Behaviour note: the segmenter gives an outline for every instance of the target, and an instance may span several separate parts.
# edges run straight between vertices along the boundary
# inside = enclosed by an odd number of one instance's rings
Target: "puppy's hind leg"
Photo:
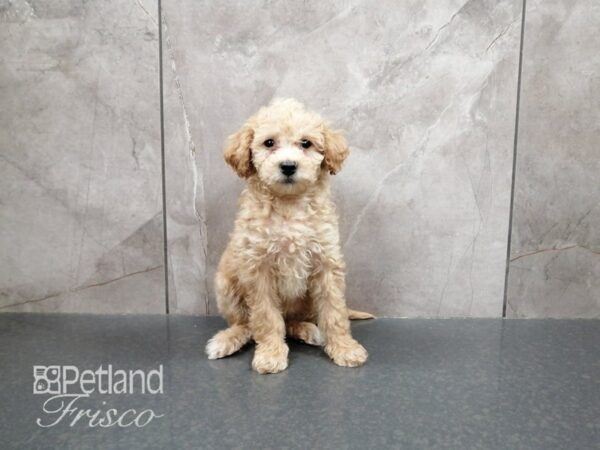
[[[235,324],[228,328],[220,331],[208,341],[205,351],[208,356],[208,359],[219,359],[230,355],[236,352],[247,343],[248,343],[251,338],[250,328],[247,325]]]
[[[310,345],[320,346],[323,345],[324,341],[318,327],[314,323],[303,321],[290,321],[286,323],[286,332],[287,336],[293,339],[298,340]]]
[[[224,270],[219,270],[216,276],[215,283],[217,298],[217,302],[219,310],[230,325],[230,327],[220,331],[212,338],[208,342],[206,346],[206,353],[209,359],[216,359],[228,356],[236,352],[248,342],[251,338],[251,333],[248,324],[248,312],[239,292],[236,288],[236,284],[232,275]]]

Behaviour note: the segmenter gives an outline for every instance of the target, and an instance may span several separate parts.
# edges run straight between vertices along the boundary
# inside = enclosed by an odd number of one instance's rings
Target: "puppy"
[[[348,310],[345,301],[345,267],[339,243],[338,223],[329,188],[330,174],[338,173],[349,152],[345,139],[340,132],[334,130],[317,114],[306,111],[303,105],[292,99],[274,100],[270,105],[262,108],[236,133],[229,137],[224,150],[225,160],[239,175],[247,180],[247,187],[241,195],[233,233],[219,264],[215,282],[219,310],[229,324],[228,328],[217,333],[207,344],[206,352],[210,360],[231,355],[252,339],[257,343],[252,365],[258,373],[275,373],[285,370],[288,364],[288,347],[285,341],[286,336],[314,345],[321,346],[337,365],[350,367],[361,366],[367,359],[367,350],[351,337],[349,319],[372,319],[371,314]]]

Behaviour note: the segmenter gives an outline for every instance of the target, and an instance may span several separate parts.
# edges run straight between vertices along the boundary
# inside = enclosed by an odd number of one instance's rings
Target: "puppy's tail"
[[[347,308],[349,320],[360,320],[375,319],[375,316],[369,313],[360,311],[353,310],[349,308]]]

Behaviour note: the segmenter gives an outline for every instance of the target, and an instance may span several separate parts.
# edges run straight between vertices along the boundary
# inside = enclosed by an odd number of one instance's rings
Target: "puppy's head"
[[[229,137],[224,150],[225,159],[241,177],[246,178],[255,175],[274,193],[280,195],[295,195],[303,192],[311,185],[316,183],[320,177],[327,173],[335,174],[339,171],[349,151],[345,139],[339,131],[334,130],[317,114],[306,111],[302,104],[292,99],[274,100],[270,105],[262,108],[244,124],[240,130]]]

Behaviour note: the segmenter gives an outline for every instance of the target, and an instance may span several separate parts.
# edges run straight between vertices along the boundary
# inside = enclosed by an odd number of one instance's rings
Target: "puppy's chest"
[[[316,231],[309,221],[296,219],[288,219],[276,216],[271,219],[266,227],[267,253],[277,280],[279,294],[285,300],[293,300],[304,296],[306,292],[308,279],[322,251]]]

